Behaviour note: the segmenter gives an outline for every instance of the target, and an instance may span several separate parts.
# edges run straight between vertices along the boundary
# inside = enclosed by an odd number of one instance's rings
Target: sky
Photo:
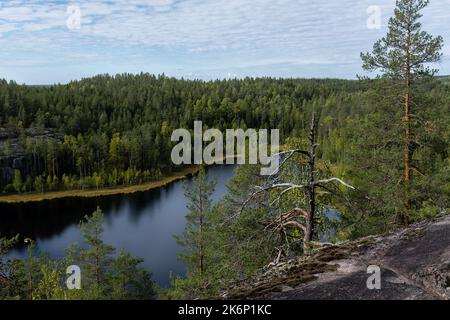
[[[361,51],[369,51],[375,41],[386,34],[388,18],[392,15],[395,4],[395,0],[74,0],[70,1],[56,0],[43,1],[33,0],[0,0],[0,78],[28,84],[42,84],[63,83],[97,74],[136,73],[145,72],[189,79],[214,79],[251,77],[340,78],[353,79],[358,74],[363,74],[359,55]],[[423,12],[423,28],[431,34],[444,36],[443,61],[439,64],[440,74],[450,74],[450,0],[431,0],[430,4]]]

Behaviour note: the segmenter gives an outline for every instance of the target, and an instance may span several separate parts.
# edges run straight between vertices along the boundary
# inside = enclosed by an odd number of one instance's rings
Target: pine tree
[[[413,88],[414,84],[425,78],[435,75],[437,71],[426,66],[426,64],[438,62],[441,58],[441,50],[443,46],[443,40],[440,36],[434,37],[422,30],[419,20],[422,16],[421,12],[428,4],[429,0],[397,0],[394,15],[389,21],[387,36],[377,41],[374,45],[372,53],[362,53],[363,69],[370,71],[381,71],[384,77],[390,79],[395,83],[401,85],[404,114],[403,120],[404,132],[404,201],[403,220],[405,225],[409,224],[411,205],[411,172],[414,167],[412,163],[415,145],[412,122],[415,118],[412,109],[414,102]]]
[[[21,193],[22,189],[22,179],[21,172],[18,170],[16,170],[14,171],[13,186],[16,192]]]
[[[145,270],[140,268],[139,264],[143,262],[143,259],[134,257],[128,253],[121,251],[117,258],[111,263],[113,270],[111,278],[111,284],[112,290],[111,295],[113,299],[152,299],[155,295],[154,285],[151,279],[151,274]]]
[[[39,176],[36,177],[34,184],[35,190],[41,193],[44,193],[45,189],[45,183],[43,177],[39,175]]]
[[[73,245],[68,248],[66,253],[68,257],[69,263],[79,265],[82,271],[82,287],[91,294],[93,298],[101,298],[108,292],[107,284],[109,280],[109,270],[112,260],[112,255],[114,252],[114,248],[104,243],[102,239],[104,217],[100,208],[99,208],[90,216],[85,216],[85,220],[80,223],[79,228],[87,248],[83,248]]]
[[[187,206],[189,212],[186,217],[187,221],[186,229],[181,237],[177,238],[178,242],[185,247],[187,252],[180,257],[186,262],[189,273],[202,277],[207,267],[206,262],[206,235],[209,225],[209,217],[212,207],[212,202],[211,197],[215,189],[216,180],[208,180],[204,168],[201,166],[199,173],[193,180],[192,185],[185,183],[185,195],[189,202]]]
[[[12,268],[10,261],[6,261],[5,256],[18,241],[18,235],[11,239],[5,238],[0,236],[0,299],[3,299],[9,296],[12,283],[10,276]]]
[[[86,246],[81,247],[75,244],[71,245],[66,251],[66,264],[75,264],[80,266],[82,279],[82,287],[80,296],[75,295],[74,298],[101,299],[153,299],[155,295],[154,283],[151,279],[151,274],[139,266],[143,261],[141,258],[135,257],[123,251],[115,258],[112,256],[116,249],[111,246],[104,243],[102,239],[104,218],[103,214],[100,208],[99,208],[90,216],[86,216],[84,221],[80,222],[80,230]],[[68,293],[72,294],[72,290]]]

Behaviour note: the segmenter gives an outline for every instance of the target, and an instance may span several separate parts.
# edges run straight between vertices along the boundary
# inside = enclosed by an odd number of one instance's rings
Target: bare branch
[[[297,214],[298,215],[306,220],[308,217],[308,213],[304,210],[299,208],[295,208],[285,213],[283,213],[277,216],[272,222],[268,223],[266,227],[264,229],[266,230],[271,227],[277,223],[279,225],[274,229],[278,229],[278,226],[283,223],[283,222],[288,220],[292,218],[293,216]]]
[[[286,226],[293,225],[299,228],[304,232],[306,231],[306,227],[302,224],[297,221],[293,220],[291,220],[282,224],[277,227],[278,230],[284,229]]]
[[[290,191],[295,189],[299,189],[300,186],[292,186],[287,188],[281,192],[280,193],[277,198],[270,203],[270,205],[274,205],[275,203],[280,201],[283,195]],[[307,186],[301,186],[304,188]]]
[[[416,172],[422,176],[426,176],[425,175],[417,166],[413,165],[412,164],[411,169],[412,169]]]
[[[242,207],[240,211],[244,210],[243,209],[253,197],[260,193],[274,189],[281,188],[287,188],[281,192],[279,196],[279,197],[283,194],[290,190],[297,189],[302,189],[307,187],[303,185],[298,185],[290,183],[276,183],[278,184],[273,184],[269,186],[265,187],[264,187],[250,195],[250,197],[244,202]]]
[[[315,181],[314,180],[313,185],[317,186],[318,185],[334,182],[336,181],[345,186],[348,188],[355,190],[355,188],[349,184],[338,178],[334,177],[333,178],[321,180]]]
[[[243,210],[252,199],[257,195],[261,193],[272,189],[281,188],[287,188],[287,189],[282,191],[282,193],[286,193],[289,188],[289,190],[296,189],[302,189],[306,188],[306,186],[289,183],[276,183],[278,184],[274,184],[267,187],[263,187],[256,191],[251,194],[243,203],[241,207],[236,214],[233,215],[226,220],[229,221],[242,213]]]
[[[309,152],[299,149],[291,149],[293,150],[288,150],[277,153],[272,155],[272,157],[276,157],[278,156],[280,157],[284,155],[288,154],[288,155],[278,166],[269,176],[272,176],[277,173],[286,162],[296,153],[297,153],[310,157],[310,156]]]

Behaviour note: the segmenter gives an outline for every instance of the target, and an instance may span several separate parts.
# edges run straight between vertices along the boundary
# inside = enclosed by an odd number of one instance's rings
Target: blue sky
[[[101,73],[146,72],[188,78],[208,79],[253,76],[294,77],[326,77],[355,78],[356,74],[362,74],[359,52],[369,50],[375,40],[385,35],[387,21],[393,10],[395,0],[190,0],[74,0],[70,1],[0,0],[0,78],[31,84],[64,83],[68,81]],[[423,25],[424,29],[435,35],[443,35],[445,43],[443,61],[439,66],[442,74],[450,74],[450,0],[431,0],[429,7],[424,10]],[[381,27],[376,29],[366,27],[370,15],[367,11],[370,6],[378,6],[381,14]],[[78,7],[81,19],[77,19]]]

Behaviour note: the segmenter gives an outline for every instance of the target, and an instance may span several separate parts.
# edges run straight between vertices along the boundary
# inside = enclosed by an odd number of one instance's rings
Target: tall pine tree
[[[199,173],[193,180],[192,184],[185,183],[185,195],[189,202],[187,206],[189,212],[186,217],[187,223],[185,230],[182,236],[177,239],[179,243],[185,247],[187,253],[181,254],[181,259],[185,261],[188,269],[188,273],[202,278],[207,267],[206,262],[206,235],[208,230],[210,214],[212,207],[212,202],[211,197],[215,189],[216,184],[216,180],[209,180],[202,166]]]
[[[404,162],[404,198],[403,221],[405,225],[409,224],[411,205],[411,183],[412,177],[411,172],[414,167],[413,161],[414,151],[416,147],[415,138],[412,122],[416,118],[412,110],[415,105],[413,90],[415,84],[424,79],[436,74],[437,70],[429,68],[426,64],[438,62],[441,58],[441,50],[443,46],[443,40],[440,36],[434,37],[422,30],[419,20],[422,16],[421,12],[428,4],[429,0],[397,0],[394,15],[389,21],[387,36],[377,41],[374,45],[372,53],[362,53],[363,69],[370,71],[380,71],[384,77],[393,81],[396,85],[400,85],[402,94],[404,137],[404,148],[403,152]]]

